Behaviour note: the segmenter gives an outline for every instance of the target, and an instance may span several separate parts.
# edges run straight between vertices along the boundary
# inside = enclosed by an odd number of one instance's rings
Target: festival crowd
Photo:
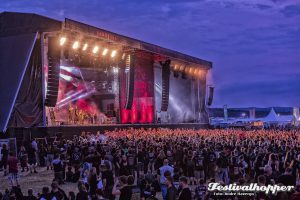
[[[54,142],[49,143],[33,140],[19,147],[18,155],[9,152],[5,144],[1,149],[2,158],[0,166],[9,180],[12,188],[0,193],[0,200],[23,199],[38,200],[112,200],[116,199],[125,200],[137,199],[150,200],[160,199],[169,200],[204,200],[208,199],[217,200],[221,199],[244,200],[252,199],[265,200],[300,200],[300,135],[297,130],[284,131],[280,130],[256,130],[246,131],[234,129],[221,130],[147,129],[131,129],[127,130],[117,130],[101,134],[83,133],[80,137],[76,136],[72,139],[57,138]],[[208,184],[217,182],[224,186],[233,183],[240,185],[248,185],[255,182],[260,186],[276,185],[287,186],[294,186],[294,190],[287,192],[270,193],[256,192],[251,196],[225,195],[219,196],[208,190]],[[49,187],[45,187],[40,191],[28,190],[27,195],[23,195],[19,181],[19,172],[27,169],[31,173],[38,173],[36,167],[44,167],[48,170],[53,170],[53,182]],[[59,186],[70,182],[77,183],[78,192],[71,191],[67,193]]]

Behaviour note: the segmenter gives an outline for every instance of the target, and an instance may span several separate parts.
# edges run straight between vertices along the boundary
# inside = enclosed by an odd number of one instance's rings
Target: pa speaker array
[[[214,87],[210,86],[209,87],[209,92],[208,96],[207,105],[210,106],[212,105],[214,92]]]
[[[46,96],[45,105],[49,107],[55,107],[57,101],[59,84],[60,64],[60,48],[57,48],[57,38],[53,37],[49,37],[51,38],[48,38],[49,45],[48,52],[48,74],[47,91]]]
[[[168,110],[169,100],[169,94],[170,76],[170,66],[171,62],[170,60],[166,60],[163,64],[161,61],[162,69],[162,98],[161,107],[161,111],[166,111]]]
[[[126,66],[125,70],[126,74],[126,100],[125,109],[130,109],[132,108],[134,93],[134,74],[135,56],[132,54],[128,54],[126,58]]]

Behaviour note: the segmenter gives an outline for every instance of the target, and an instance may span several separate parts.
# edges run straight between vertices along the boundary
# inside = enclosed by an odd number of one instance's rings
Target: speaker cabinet
[[[60,64],[60,49],[57,44],[58,38],[54,37],[52,37],[48,38],[48,40],[49,45],[48,50],[48,74],[47,91],[46,96],[45,105],[49,107],[55,107],[57,101],[59,84]]]
[[[125,70],[126,74],[126,98],[125,109],[130,109],[132,108],[134,93],[134,75],[135,55],[131,54],[128,54],[126,60],[126,66]]]
[[[168,110],[169,100],[169,94],[170,76],[170,67],[171,61],[169,60],[167,60],[163,63],[161,63],[162,67],[162,98],[161,107],[161,111],[166,111]]]

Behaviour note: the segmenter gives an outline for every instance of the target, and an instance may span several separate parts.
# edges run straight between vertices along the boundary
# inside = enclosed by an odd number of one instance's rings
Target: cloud
[[[281,11],[285,16],[289,17],[300,16],[300,3],[297,5],[291,5],[287,6]]]
[[[299,100],[300,95],[295,92],[300,82],[295,77],[300,77],[300,27],[299,0],[200,0],[189,0],[141,1],[135,0],[127,1],[123,0],[109,1],[87,0],[65,1],[57,0],[31,1],[1,0],[0,11],[8,10],[9,11],[32,12],[59,19],[66,17],[70,18],[143,40],[212,61],[214,65],[212,78],[210,82],[216,86],[216,97],[213,106],[221,106],[226,103],[235,106],[276,105],[295,105]]]

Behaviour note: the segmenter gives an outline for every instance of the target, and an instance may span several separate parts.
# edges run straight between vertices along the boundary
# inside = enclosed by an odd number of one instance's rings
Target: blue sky
[[[214,107],[221,106],[227,104],[231,107],[260,106],[300,106],[300,0],[181,0],[153,0],[149,1],[143,0],[75,0],[71,1],[55,0],[0,0],[0,11],[33,12],[61,20],[66,17],[90,24],[156,44],[208,60],[212,61],[214,65],[212,72],[209,76],[209,82],[215,86]]]

